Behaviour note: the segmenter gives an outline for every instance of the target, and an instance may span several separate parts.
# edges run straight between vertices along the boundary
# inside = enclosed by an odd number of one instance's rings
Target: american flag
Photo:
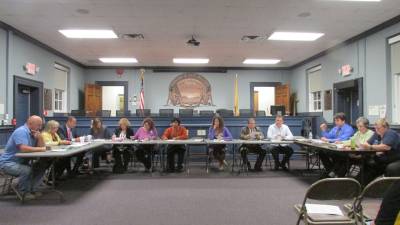
[[[143,69],[141,69],[140,72],[141,85],[140,98],[139,107],[142,111],[143,113],[144,107],[144,74],[145,70]]]

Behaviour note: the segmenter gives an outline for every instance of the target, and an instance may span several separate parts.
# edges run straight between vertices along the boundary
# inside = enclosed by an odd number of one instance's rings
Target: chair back
[[[179,116],[182,117],[193,117],[193,114],[194,110],[192,109],[179,109]]]
[[[239,115],[242,117],[253,117],[254,115],[253,111],[250,109],[240,109],[239,111]]]
[[[266,112],[263,110],[261,111],[256,111],[256,115],[257,117],[261,117],[264,116],[265,117],[266,116]]]
[[[306,194],[305,199],[322,200],[339,200],[354,199],[359,196],[361,190],[361,186],[358,181],[352,178],[329,178],[323,179],[318,181],[311,185]]]
[[[116,115],[117,117],[121,117],[130,116],[131,112],[130,110],[125,111],[121,110],[116,110]]]
[[[199,113],[200,116],[208,116],[212,117],[214,115],[214,111],[212,110],[200,110]]]
[[[147,117],[151,115],[151,110],[149,109],[142,109],[144,110],[140,109],[136,109],[136,116],[143,117]]]
[[[396,182],[400,182],[400,177],[381,177],[383,178],[378,178],[371,182],[365,187],[360,196],[360,199],[365,198],[383,198],[387,190]]]
[[[111,110],[100,110],[96,112],[96,116],[101,117],[110,117],[111,115]]]
[[[71,110],[71,115],[74,116],[85,116],[86,114],[87,113],[83,110]]]
[[[174,115],[174,109],[159,109],[159,116],[162,117],[173,117]]]

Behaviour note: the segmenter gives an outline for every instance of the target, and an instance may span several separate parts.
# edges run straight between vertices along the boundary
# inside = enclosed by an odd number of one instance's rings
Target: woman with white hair
[[[67,140],[62,140],[59,136],[57,132],[60,126],[58,122],[54,120],[51,120],[46,123],[44,130],[41,133],[46,146],[68,145],[72,143],[71,142]],[[67,158],[62,158],[57,160],[54,165],[55,176],[57,180],[60,180],[62,175],[63,175],[64,169],[66,164],[70,163],[68,156]]]
[[[67,145],[71,144],[70,143],[70,141],[66,140],[61,140],[57,132],[60,126],[58,122],[54,120],[49,120],[51,121],[48,121],[42,133],[43,138],[46,145],[47,146]]]

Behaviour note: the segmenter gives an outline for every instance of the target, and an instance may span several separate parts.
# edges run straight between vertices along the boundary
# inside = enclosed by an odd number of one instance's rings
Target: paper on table
[[[76,142],[72,144],[71,143],[70,147],[79,147],[89,144],[88,142],[80,143],[82,142]]]
[[[57,152],[63,152],[68,150],[66,148],[62,149],[61,148],[59,149],[53,149],[50,151]]]
[[[103,139],[93,139],[93,142],[105,142],[107,140]]]
[[[192,139],[192,141],[199,142],[203,141],[203,139],[198,138],[196,139]]]
[[[313,204],[306,204],[306,207],[307,213],[321,214],[336,215],[343,216],[343,213],[339,207],[334,205]]]

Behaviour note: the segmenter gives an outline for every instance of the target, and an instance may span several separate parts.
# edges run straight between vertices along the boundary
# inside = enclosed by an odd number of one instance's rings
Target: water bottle
[[[310,130],[308,138],[311,140],[312,138],[313,140],[313,135],[311,130]]]

